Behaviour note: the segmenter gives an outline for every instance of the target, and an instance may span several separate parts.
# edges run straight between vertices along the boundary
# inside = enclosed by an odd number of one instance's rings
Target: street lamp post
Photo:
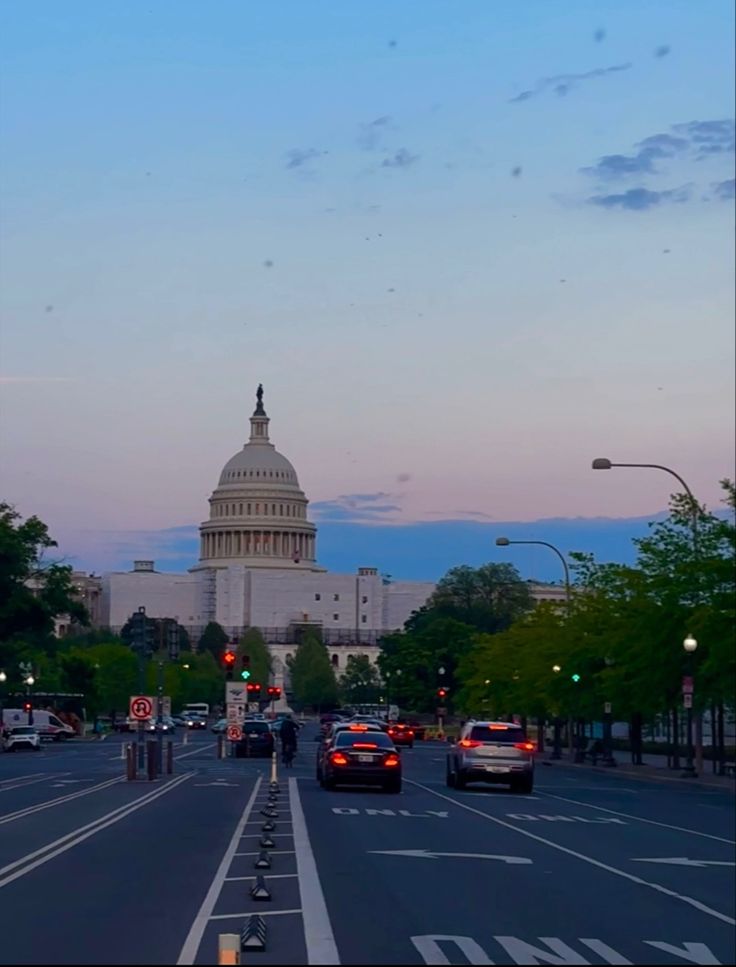
[[[34,721],[31,694],[31,688],[35,683],[35,679],[32,674],[27,674],[24,681],[26,688],[26,700],[29,704],[28,717],[28,726],[33,725]]]
[[[640,468],[660,470],[669,474],[680,483],[689,500],[691,515],[691,522],[693,557],[696,567],[698,566],[699,544],[698,522],[699,518],[699,506],[692,491],[682,476],[667,466],[649,463],[623,463],[613,462],[607,458],[598,457],[592,461],[592,470],[609,470],[615,468]],[[692,763],[692,710],[688,707],[688,725],[689,765],[682,774],[683,777],[697,775]],[[702,745],[699,738],[698,743],[697,757],[700,762],[702,758]],[[697,646],[697,642],[689,635],[687,640],[694,642],[692,649],[693,652]],[[698,574],[697,589],[700,583]]]
[[[561,721],[559,715],[555,715],[553,726],[554,726],[552,759],[558,760],[562,758],[561,749]],[[559,674],[561,671],[561,667],[558,663],[552,666],[552,670],[555,674]]]
[[[683,684],[683,698],[686,704],[687,720],[687,760],[682,774],[682,778],[696,778],[697,774],[693,761],[693,724],[692,715],[693,693],[693,678],[692,673],[693,667],[693,655],[699,643],[692,635],[688,635],[683,642],[683,647],[686,653],[687,680]]]
[[[507,546],[517,544],[527,544],[544,546],[550,549],[557,555],[563,566],[565,585],[566,615],[569,619],[571,606],[571,586],[569,568],[568,564],[564,556],[556,546],[548,542],[540,540],[512,540],[503,536],[495,539],[496,546]],[[560,745],[560,736],[561,724],[557,715],[554,722],[554,746],[552,758],[557,759],[561,758]],[[539,731],[541,742],[540,748],[543,747],[544,723],[542,720],[539,727]]]
[[[387,671],[385,674],[386,684],[386,718],[388,722],[390,718],[391,690],[391,683],[392,675],[391,671]],[[402,674],[402,669],[398,669],[393,673],[398,679]]]
[[[2,733],[3,727],[3,710],[4,688],[0,687],[0,734]],[[0,686],[4,686],[7,679],[7,673],[2,669],[0,669]]]

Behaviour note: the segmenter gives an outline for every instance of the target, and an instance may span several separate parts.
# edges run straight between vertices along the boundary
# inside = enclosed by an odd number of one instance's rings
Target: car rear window
[[[17,727],[12,729],[12,734],[19,735],[25,735],[34,734],[36,730],[31,727]]]
[[[270,732],[269,723],[257,721],[253,722],[245,721],[242,727],[243,733],[251,734],[257,732],[264,732]]]
[[[485,725],[477,725],[472,727],[469,738],[472,740],[497,744],[512,744],[525,741],[525,735],[521,728],[511,726],[507,728],[495,728]]]
[[[371,731],[365,732],[358,732],[342,731],[336,736],[335,745],[339,747],[344,747],[352,745],[356,743],[369,743],[377,745],[380,748],[393,748],[393,743],[387,734],[379,730]]]

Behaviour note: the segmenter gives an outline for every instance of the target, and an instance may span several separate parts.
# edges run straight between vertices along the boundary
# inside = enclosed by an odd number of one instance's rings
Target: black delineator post
[[[148,779],[152,781],[156,779],[156,773],[157,743],[149,741],[146,743],[147,747],[147,769]]]
[[[169,775],[173,773],[173,741],[170,739],[167,743],[166,768],[166,771]]]
[[[136,753],[135,744],[128,743],[126,751],[126,768],[127,780],[131,781],[137,779],[136,758]]]

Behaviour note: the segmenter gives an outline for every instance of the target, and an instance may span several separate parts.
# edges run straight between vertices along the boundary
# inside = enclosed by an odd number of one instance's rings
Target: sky
[[[41,0],[28,4],[1,0],[0,16],[0,498],[47,522],[67,560],[84,569],[121,568],[140,555],[179,567],[225,462],[246,441],[256,385],[263,382],[273,442],[294,464],[322,531],[323,565],[340,568],[359,556],[397,576],[434,578],[469,554],[469,532],[484,546],[503,523],[607,555],[624,553],[611,533],[636,533],[665,508],[676,482],[656,470],[591,471],[592,458],[664,464],[677,470],[702,502],[718,507],[720,478],[734,475],[734,12],[731,0],[565,0],[436,0],[399,4],[387,0],[244,2]]]

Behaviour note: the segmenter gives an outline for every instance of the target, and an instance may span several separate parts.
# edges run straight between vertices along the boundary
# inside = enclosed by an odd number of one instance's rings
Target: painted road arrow
[[[525,865],[532,864],[532,860],[524,857],[488,854],[452,852],[437,852],[420,849],[409,849],[407,850],[380,850],[367,852],[377,854],[420,858],[435,859],[442,857],[469,858],[491,860],[496,860],[511,865]]]
[[[736,866],[736,862],[730,861],[693,860],[686,857],[670,857],[668,858],[633,858],[632,861],[639,862],[645,862],[674,865],[695,867],[718,866],[723,866],[732,867]]]

